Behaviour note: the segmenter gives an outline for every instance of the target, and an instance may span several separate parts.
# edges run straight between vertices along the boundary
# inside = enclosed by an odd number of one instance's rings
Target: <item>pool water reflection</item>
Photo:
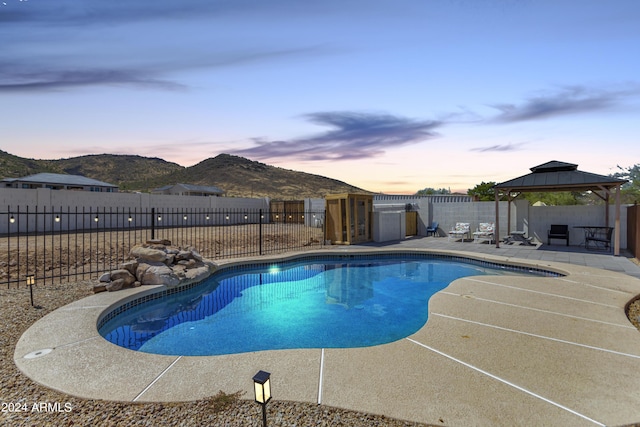
[[[217,355],[279,349],[364,347],[392,342],[413,334],[427,322],[429,298],[457,278],[473,275],[503,274],[504,270],[486,268],[463,263],[433,259],[407,260],[372,260],[368,259],[279,264],[241,272],[217,274],[202,284],[184,292],[140,305],[107,322],[99,331],[107,340],[124,347],[150,353],[173,355]]]

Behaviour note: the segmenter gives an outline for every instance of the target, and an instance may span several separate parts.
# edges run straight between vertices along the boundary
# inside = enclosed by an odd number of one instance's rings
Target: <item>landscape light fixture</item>
[[[209,221],[210,217],[209,215],[206,215],[205,220],[208,221]]]
[[[128,217],[128,222],[132,222],[133,220],[132,216],[130,214]]]
[[[60,222],[60,217],[61,216],[57,215],[55,217],[55,222]]]
[[[9,221],[11,224],[15,223],[15,218],[12,214],[9,219]]]
[[[244,216],[245,221],[246,220],[248,219],[248,215],[246,213]]]
[[[184,215],[183,216],[183,220],[185,220],[185,222],[188,218],[186,214]]]
[[[255,399],[256,402],[262,404],[263,422],[263,426],[266,427],[267,425],[266,410],[266,404],[270,401],[271,397],[270,380],[270,373],[260,370],[253,378],[254,385]]]
[[[162,216],[160,215],[158,215],[157,219],[159,223],[162,219]]]
[[[34,307],[33,294],[33,286],[35,283],[35,275],[27,275],[26,278],[26,283],[30,290],[30,300],[32,307]]]
[[[95,223],[99,222],[99,218],[97,214],[94,219],[94,222],[97,222]]]
[[[226,215],[225,218],[227,220],[231,219],[230,218],[229,215]]]

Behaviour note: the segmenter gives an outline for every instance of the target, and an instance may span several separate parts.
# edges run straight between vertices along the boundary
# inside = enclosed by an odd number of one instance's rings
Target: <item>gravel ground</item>
[[[93,282],[86,281],[77,283],[53,286],[39,286],[34,288],[34,302],[37,308],[31,307],[28,289],[0,289],[0,412],[0,426],[7,426],[178,426],[256,426],[262,423],[261,408],[248,396],[219,394],[208,399],[191,402],[171,403],[128,403],[79,399],[44,387],[32,381],[20,372],[12,361],[16,343],[24,331],[37,320],[53,310],[92,293]],[[392,419],[382,416],[343,410],[320,405],[272,400],[268,406],[268,426],[424,426],[425,424],[412,423]]]

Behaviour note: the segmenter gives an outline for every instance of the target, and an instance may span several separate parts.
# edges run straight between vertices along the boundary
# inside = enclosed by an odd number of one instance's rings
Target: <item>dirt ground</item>
[[[40,235],[7,236],[0,238],[0,287],[4,284],[9,288],[25,286],[27,275],[35,275],[37,284],[53,284],[95,279],[100,273],[116,268],[121,263],[130,259],[129,252],[134,245],[143,243],[152,238],[150,229],[134,229],[125,231],[102,231]],[[295,250],[321,247],[323,240],[323,232],[321,228],[307,227],[301,224],[265,223],[260,229],[257,224],[226,226],[156,229],[155,238],[166,239],[181,247],[193,247],[204,257],[211,260],[263,254],[272,254]]]

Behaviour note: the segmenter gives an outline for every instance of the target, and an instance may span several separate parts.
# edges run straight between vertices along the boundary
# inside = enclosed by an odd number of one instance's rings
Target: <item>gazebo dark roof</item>
[[[496,184],[493,188],[500,189],[507,189],[511,191],[567,191],[609,188],[625,183],[626,180],[618,179],[607,176],[590,173],[577,170],[577,165],[554,160],[531,168],[531,173],[511,180]]]

